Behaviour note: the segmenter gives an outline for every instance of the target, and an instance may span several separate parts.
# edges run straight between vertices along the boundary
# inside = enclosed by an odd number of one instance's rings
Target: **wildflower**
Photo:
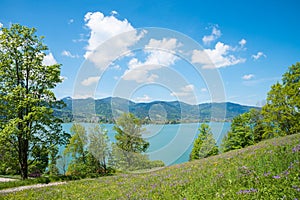
[[[241,190],[238,192],[236,193],[239,194],[245,194],[254,193],[258,191],[257,189],[252,188],[248,190]]]
[[[269,172],[267,172],[263,174],[265,175],[263,176],[268,176],[272,173]]]
[[[300,187],[296,186],[292,186],[292,188],[299,192],[300,192]]]
[[[300,144],[296,146],[292,149],[292,152],[295,153],[300,151]]]
[[[282,178],[278,175],[272,177],[275,179],[279,179]]]

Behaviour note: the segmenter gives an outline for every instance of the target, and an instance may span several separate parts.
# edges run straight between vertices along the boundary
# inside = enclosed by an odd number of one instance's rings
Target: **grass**
[[[160,170],[154,171],[148,173],[126,174],[95,179],[88,179],[76,181],[71,181],[63,185],[23,191],[7,194],[0,195],[0,199],[196,199],[285,199],[296,199],[300,197],[300,134],[268,140],[244,149],[234,151],[204,159],[164,168]]]

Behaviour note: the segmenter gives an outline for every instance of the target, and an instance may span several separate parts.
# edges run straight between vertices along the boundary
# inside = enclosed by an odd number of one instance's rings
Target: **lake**
[[[173,125],[169,124],[165,125],[159,125],[155,124],[145,125],[146,130],[143,134],[143,136],[150,144],[150,146],[146,153],[149,156],[150,160],[162,160],[167,166],[171,165],[186,162],[189,160],[189,155],[192,149],[194,139],[196,138],[199,132],[198,129],[202,123],[188,123],[186,124],[177,124]],[[209,125],[211,127],[214,137],[219,145],[227,132],[230,128],[230,122],[210,122]],[[102,124],[108,131],[108,136],[111,142],[115,142],[115,137],[114,139],[115,132],[113,129],[114,124]],[[66,132],[70,132],[70,129],[73,123],[64,123],[63,128]],[[90,127],[94,125],[90,123],[81,123],[86,127],[86,131]]]

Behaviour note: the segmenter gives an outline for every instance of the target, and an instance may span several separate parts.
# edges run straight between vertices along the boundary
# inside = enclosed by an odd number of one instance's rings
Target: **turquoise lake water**
[[[150,146],[146,153],[151,160],[161,160],[167,165],[171,165],[186,162],[189,160],[189,155],[192,149],[194,139],[196,138],[199,132],[198,129],[201,124],[197,123],[186,123],[188,124],[162,125],[145,125],[146,130],[143,134],[143,136],[150,144]],[[210,122],[209,125],[211,127],[214,137],[219,145],[226,134],[230,127],[230,122]],[[115,132],[113,129],[114,124],[102,124],[108,131],[108,136],[111,142],[115,142],[115,137],[114,139]],[[72,123],[63,123],[63,129],[67,132],[69,132],[72,125]],[[89,127],[93,126],[95,124],[83,123],[87,131]]]

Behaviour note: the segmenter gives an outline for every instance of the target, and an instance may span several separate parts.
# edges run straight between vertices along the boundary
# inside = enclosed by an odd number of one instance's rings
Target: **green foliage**
[[[255,110],[257,109],[252,109],[248,112],[240,115],[234,118],[232,122],[230,130],[224,138],[221,145],[222,147],[222,151],[225,152],[232,150],[237,149],[243,148],[256,143],[262,140],[262,136],[264,132],[264,125],[262,116],[260,112],[261,111]]]
[[[190,160],[192,160],[204,158],[214,155],[217,155],[218,153],[218,147],[216,146],[216,142],[211,131],[210,127],[206,124],[201,124],[201,126],[199,129],[200,132],[197,139],[195,139],[194,144],[192,151],[190,155]]]
[[[110,150],[109,143],[110,143],[109,139],[107,135],[107,130],[100,126],[95,126],[91,128],[90,129],[89,134],[88,136],[90,141],[88,146],[88,150],[98,162],[99,163],[101,168],[103,168],[103,172],[106,173],[107,171],[107,162],[108,158],[110,155]]]
[[[83,162],[84,163],[86,163],[86,156],[87,152],[85,148],[88,142],[87,134],[85,129],[82,125],[74,123],[70,129],[72,136],[70,139],[69,143],[66,148],[64,152],[64,154],[72,154],[70,155],[74,158],[72,159],[77,159]]]
[[[268,94],[267,99],[267,104],[263,107],[262,111],[266,125],[265,130],[264,138],[268,138],[285,135],[295,134],[300,132],[300,76],[300,63],[295,63],[297,64],[291,66],[285,74],[283,74],[282,83],[277,83],[272,86]]]
[[[37,146],[43,146],[47,147],[58,144],[62,145],[66,143],[69,135],[62,131],[61,120],[53,116],[53,108],[61,108],[62,104],[56,100],[53,89],[57,84],[61,82],[60,75],[60,64],[48,66],[43,65],[43,61],[47,47],[42,43],[42,39],[35,35],[36,29],[30,28],[17,24],[13,24],[10,28],[2,28],[0,36],[0,130],[0,141],[1,145],[12,145],[14,153],[12,154],[17,154],[21,175],[24,180],[28,175],[28,159],[34,157],[33,149]]]
[[[117,119],[116,124],[113,129],[117,131],[115,136],[116,140],[117,140],[115,144],[112,144],[112,154],[110,160],[110,165],[120,170],[125,171],[129,171],[145,169],[149,169],[155,167],[159,167],[164,166],[164,163],[159,161],[150,161],[147,155],[143,154],[149,147],[149,142],[142,138],[142,133],[144,130],[142,127],[141,121],[137,118],[131,113],[125,113]]]
[[[58,162],[60,167],[64,174],[81,177],[88,177],[94,174],[98,176],[110,173],[111,171],[107,165],[107,160],[110,153],[109,140],[107,135],[107,131],[100,126],[96,125],[89,129],[89,134],[86,133],[85,127],[79,124],[74,124],[71,128],[71,133],[73,134],[68,145],[65,150],[63,156],[59,158]],[[72,160],[68,167],[66,172],[66,156],[71,154]]]
[[[139,153],[144,152],[148,149],[149,145],[149,142],[148,142],[143,139],[141,134],[144,130],[143,128],[142,130],[142,125],[139,119],[135,117],[132,113],[125,113],[117,119],[116,124],[113,129],[118,133],[115,135],[116,141],[117,139],[116,145],[121,149],[128,152]]]
[[[146,173],[117,174],[117,176],[103,177],[92,180],[91,179],[69,182],[63,185],[16,192],[8,194],[0,194],[0,198],[7,199],[44,199],[46,195],[48,199],[235,199],[239,200],[250,199],[295,199],[299,198],[300,183],[299,174],[300,146],[300,133],[295,135],[267,140],[240,150],[233,151],[207,158],[168,167],[158,170]]]

